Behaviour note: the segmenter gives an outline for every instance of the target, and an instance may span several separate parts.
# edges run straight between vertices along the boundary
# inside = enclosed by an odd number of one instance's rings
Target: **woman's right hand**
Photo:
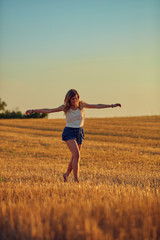
[[[26,115],[28,115],[34,112],[32,111],[34,110],[27,110],[26,113]]]

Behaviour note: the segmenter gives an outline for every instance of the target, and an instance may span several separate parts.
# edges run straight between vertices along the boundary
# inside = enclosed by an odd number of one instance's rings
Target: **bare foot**
[[[64,182],[68,182],[68,178],[66,173],[63,174]]]
[[[79,180],[77,179],[75,179],[74,182],[79,183]]]

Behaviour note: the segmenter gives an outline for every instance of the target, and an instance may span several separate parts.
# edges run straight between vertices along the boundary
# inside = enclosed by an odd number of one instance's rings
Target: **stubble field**
[[[89,240],[138,239],[149,240],[160,239],[160,116],[154,116],[150,117],[142,117],[86,119],[84,128],[85,132],[85,140],[82,147],[81,154],[79,184],[73,182],[73,172],[71,175],[68,183],[63,183],[63,179],[62,174],[66,171],[71,155],[65,144],[61,139],[62,131],[65,125],[65,120],[55,119],[46,119],[0,120],[0,239],[5,240],[9,239],[24,240],[58,239],[71,240],[82,239]]]

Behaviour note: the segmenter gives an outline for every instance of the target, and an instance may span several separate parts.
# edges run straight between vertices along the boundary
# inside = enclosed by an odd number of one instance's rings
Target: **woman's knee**
[[[73,158],[76,158],[78,161],[80,158],[80,151],[76,150],[78,151],[74,151],[72,154]]]

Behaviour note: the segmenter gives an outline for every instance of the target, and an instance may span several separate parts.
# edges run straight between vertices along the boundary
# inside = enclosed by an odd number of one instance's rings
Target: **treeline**
[[[20,111],[15,111],[5,110],[5,108],[7,105],[4,101],[2,102],[0,97],[0,119],[17,119],[32,118],[44,118],[48,116],[48,114],[42,113],[33,113],[28,115],[24,114]]]
[[[16,119],[21,118],[19,119],[28,118],[43,118],[47,117],[47,114],[43,113],[33,113],[28,115],[24,114],[23,114],[19,111],[11,111],[7,110],[3,113],[0,113],[0,119],[8,119],[12,118]]]

